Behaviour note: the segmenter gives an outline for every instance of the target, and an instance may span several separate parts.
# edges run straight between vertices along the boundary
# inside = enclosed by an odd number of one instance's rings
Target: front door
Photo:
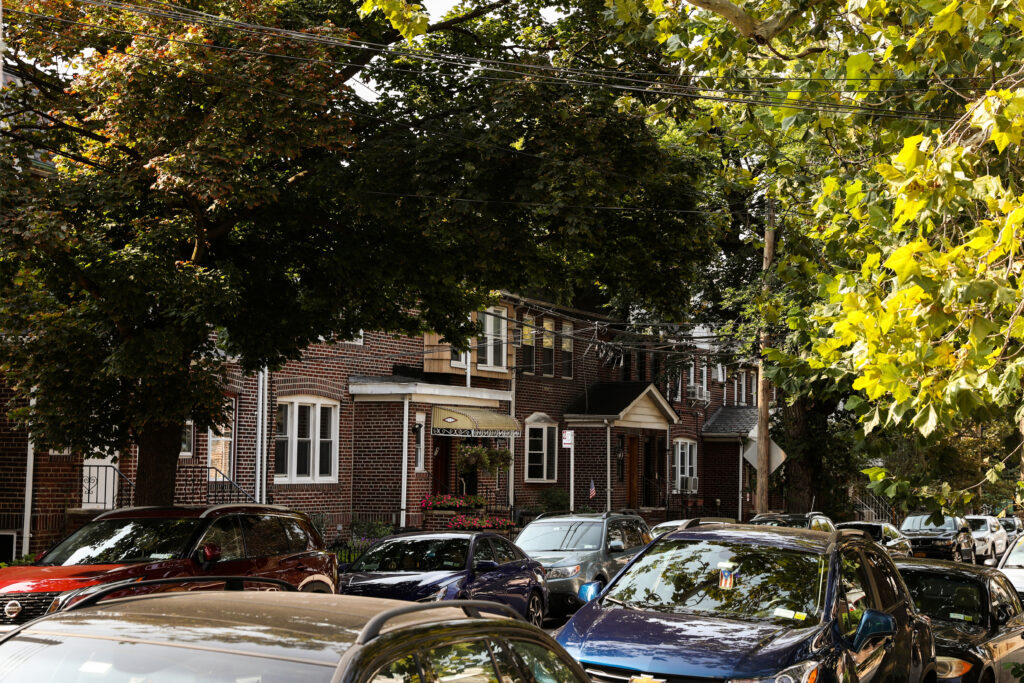
[[[432,492],[434,495],[451,493],[449,482],[450,480],[451,458],[450,450],[451,438],[434,438],[435,443],[432,461]]]
[[[629,508],[637,508],[637,494],[638,488],[637,484],[638,472],[638,464],[639,444],[637,436],[627,436],[627,448],[625,470],[626,478],[626,506]]]

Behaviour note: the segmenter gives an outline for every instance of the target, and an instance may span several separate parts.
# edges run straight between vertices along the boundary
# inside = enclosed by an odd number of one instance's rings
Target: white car
[[[1018,595],[1024,596],[1024,536],[1018,538],[1011,550],[1004,555],[998,567],[1012,583]]]
[[[970,526],[975,541],[976,557],[981,558],[999,560],[1007,548],[1008,540],[1006,532],[995,517],[982,515],[970,515],[965,518]]]

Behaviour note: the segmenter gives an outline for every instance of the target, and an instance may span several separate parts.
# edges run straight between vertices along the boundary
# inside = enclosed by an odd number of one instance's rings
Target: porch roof
[[[507,438],[521,435],[518,421],[512,416],[481,408],[463,407],[435,406],[432,412],[431,433],[436,435],[478,437],[498,437]]]
[[[660,429],[679,422],[679,416],[654,384],[646,382],[597,382],[592,385],[566,409],[564,416],[566,420],[579,426],[601,426],[607,420],[615,426],[624,426]]]
[[[746,437],[758,423],[758,407],[738,406],[722,406],[705,423],[702,430],[703,436]]]
[[[488,407],[497,408],[500,401],[512,401],[512,391],[429,383],[416,378],[394,375],[390,376],[350,376],[348,388],[355,402],[387,402],[400,401],[408,397],[412,402],[449,405]]]

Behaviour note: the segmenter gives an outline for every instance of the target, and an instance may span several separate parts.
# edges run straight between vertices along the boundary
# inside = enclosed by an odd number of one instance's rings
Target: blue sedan
[[[509,540],[492,532],[428,532],[400,535],[383,539],[371,547],[349,567],[342,566],[338,586],[338,593],[425,602],[440,600],[467,599],[487,600],[508,604],[535,625],[541,626],[547,609],[548,592],[542,565],[529,557]]]

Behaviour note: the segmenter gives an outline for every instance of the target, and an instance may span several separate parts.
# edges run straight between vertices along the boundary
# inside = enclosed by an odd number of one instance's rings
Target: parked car
[[[126,508],[103,513],[52,548],[34,564],[0,569],[0,627],[20,624],[65,605],[80,589],[102,583],[179,576],[205,577],[214,575],[263,576],[282,579],[307,592],[334,593],[337,575],[337,556],[324,550],[323,540],[306,515],[276,506],[254,505],[220,505],[206,508]],[[199,581],[189,588],[204,588]]]
[[[750,520],[751,524],[759,525],[801,528],[832,533],[836,527],[830,518],[819,512],[785,514],[777,513],[766,513],[758,514]]]
[[[930,513],[916,513],[905,518],[899,528],[911,543],[913,556],[973,563],[976,561],[975,542],[969,526],[963,518],[954,516],[945,516],[937,523],[932,522]]]
[[[651,535],[656,536],[669,531],[673,531],[684,525],[691,524],[695,522],[702,524],[715,524],[736,523],[736,519],[721,517],[704,517],[698,518],[672,520],[660,523],[651,528]]]
[[[548,593],[543,567],[507,539],[492,532],[421,532],[385,538],[370,547],[350,566],[341,566],[338,593],[415,601],[470,599],[487,600],[508,604],[535,625],[541,625],[547,609]]]
[[[1017,539],[1024,534],[1024,523],[1019,517],[1013,516],[998,518],[999,523],[1003,527],[1007,534],[1007,547],[1011,547]]]
[[[634,514],[608,512],[601,514],[571,514],[537,518],[523,529],[516,539],[516,544],[544,566],[551,596],[552,611],[560,613],[574,610],[582,604],[578,598],[578,590],[584,582],[607,583],[652,537],[649,528],[642,518]]]
[[[1005,665],[1024,662],[1024,617],[1020,600],[1009,580],[998,570],[986,567],[978,567],[945,561],[910,558],[897,560],[896,565],[913,598],[918,611],[931,619],[937,654],[937,675],[940,680],[954,679],[968,683],[980,681],[1010,681]]]
[[[1024,600],[1024,536],[1021,536],[1014,544],[1008,552],[1004,554],[999,563],[998,567],[1011,582],[1019,596]]]
[[[885,547],[889,554],[895,557],[905,557],[910,555],[912,548],[909,539],[891,524],[882,522],[855,521],[836,524],[836,528],[846,528],[859,529],[870,535],[876,542]]]
[[[498,680],[513,683],[590,683],[582,669],[543,631],[523,622],[508,606],[473,601],[421,604],[348,596],[277,592],[217,592],[200,593],[164,593],[117,599],[54,614],[21,627],[0,641],[0,682],[49,681],[80,683],[95,681],[202,681],[212,683],[328,683],[419,683],[423,681],[481,683]],[[484,617],[485,612],[501,612],[504,618]]]
[[[977,559],[990,559],[999,560],[1007,547],[1007,536],[1006,532],[999,523],[998,519],[992,516],[980,515],[968,515],[965,519],[970,527],[975,541],[975,551]]]
[[[931,629],[927,620],[915,612],[909,594],[888,554],[861,531],[848,529],[826,534],[801,529],[746,525],[710,525],[668,533],[644,549],[595,599],[590,599],[560,630],[556,639],[581,662],[594,683],[620,683],[625,680],[714,681],[738,680],[763,682],[924,681],[935,675]],[[591,598],[597,587],[591,583],[581,587],[582,598]]]

